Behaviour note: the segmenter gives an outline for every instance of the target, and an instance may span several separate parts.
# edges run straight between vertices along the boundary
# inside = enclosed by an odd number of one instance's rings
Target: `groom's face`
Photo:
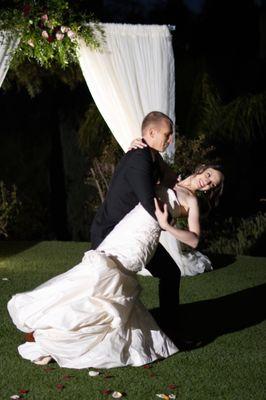
[[[165,151],[169,144],[171,143],[172,139],[172,133],[173,135],[172,127],[171,123],[166,119],[163,119],[154,126],[150,128],[151,142],[150,147],[151,147],[155,150],[161,152]]]

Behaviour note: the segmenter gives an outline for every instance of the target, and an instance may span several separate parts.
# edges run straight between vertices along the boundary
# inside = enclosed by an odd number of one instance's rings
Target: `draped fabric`
[[[78,55],[81,68],[90,91],[98,108],[114,136],[124,151],[128,149],[130,142],[135,138],[140,136],[140,126],[145,115],[151,111],[160,111],[170,116],[171,119],[175,120],[175,92],[174,59],[172,46],[171,35],[167,26],[151,25],[109,24],[101,24],[105,34],[105,42],[101,51],[91,50],[81,39]],[[169,157],[173,156],[174,150],[174,142],[169,148],[168,153]]]
[[[13,51],[15,50],[19,43],[19,38],[17,37],[11,37],[9,33],[5,31],[0,31],[0,87],[1,87],[9,68],[10,63],[12,58]]]

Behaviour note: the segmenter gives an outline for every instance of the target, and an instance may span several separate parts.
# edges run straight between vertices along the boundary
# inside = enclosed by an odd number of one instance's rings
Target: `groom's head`
[[[141,128],[142,132],[142,136],[145,140],[149,147],[157,151],[161,152],[165,151],[168,146],[172,141],[173,129],[173,123],[171,119],[166,115],[157,111],[153,111],[146,115],[142,123],[142,127]]]

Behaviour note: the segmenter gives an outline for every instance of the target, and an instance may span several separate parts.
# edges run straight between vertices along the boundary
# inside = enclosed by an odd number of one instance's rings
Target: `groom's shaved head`
[[[165,151],[168,146],[172,141],[173,129],[173,123],[171,119],[166,115],[160,112],[156,111],[151,111],[144,119],[142,125],[142,136],[145,140],[146,144],[153,150],[161,152]]]
[[[153,111],[148,114],[147,114],[143,120],[141,128],[142,134],[143,137],[145,134],[146,129],[151,126],[156,127],[164,120],[168,121],[172,129],[173,129],[173,123],[171,119],[165,114],[161,112],[157,111]]]

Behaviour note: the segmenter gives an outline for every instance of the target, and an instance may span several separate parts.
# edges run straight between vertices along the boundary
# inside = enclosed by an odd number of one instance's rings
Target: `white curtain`
[[[171,35],[167,26],[151,25],[109,24],[101,24],[106,36],[102,51],[92,50],[80,39],[79,60],[83,74],[93,98],[98,108],[114,136],[124,151],[128,149],[130,142],[141,134],[140,129],[141,123],[145,115],[151,111],[160,111],[170,116],[171,120],[175,120],[175,91],[174,60]],[[174,152],[174,142],[168,150],[168,156],[172,156]]]
[[[0,87],[1,87],[7,73],[12,57],[13,51],[15,50],[19,43],[19,38],[17,37],[11,37],[9,32],[4,31],[0,31]]]

